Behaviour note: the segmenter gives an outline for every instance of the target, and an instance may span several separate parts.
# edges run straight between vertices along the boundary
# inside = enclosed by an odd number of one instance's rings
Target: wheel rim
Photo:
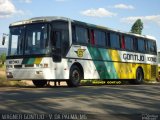
[[[80,75],[78,70],[74,70],[72,74],[72,79],[74,83],[75,83],[79,82],[80,78]]]

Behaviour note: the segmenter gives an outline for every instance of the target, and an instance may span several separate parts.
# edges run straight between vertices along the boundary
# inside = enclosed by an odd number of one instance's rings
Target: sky
[[[61,16],[70,18],[76,20],[103,26],[122,31],[127,32],[129,32],[134,22],[139,18],[142,20],[144,28],[143,29],[142,34],[145,35],[149,35],[154,36],[157,40],[157,46],[159,50],[160,48],[160,9],[159,4],[160,6],[160,0],[0,0],[0,47],[7,47],[8,42],[3,46],[1,45],[2,41],[2,34],[5,33],[9,34],[9,24],[13,22],[31,18],[35,17],[46,16]]]

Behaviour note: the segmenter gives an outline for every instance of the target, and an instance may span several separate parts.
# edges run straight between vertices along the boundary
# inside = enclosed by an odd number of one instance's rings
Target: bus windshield
[[[9,48],[8,56],[17,55],[26,55],[43,54],[48,54],[49,52],[49,43],[48,34],[47,30],[48,30],[47,24],[33,24],[24,26],[16,27],[11,27],[10,30]]]
[[[8,55],[22,55],[23,53],[23,45],[24,35],[24,31],[25,31],[23,26],[19,27],[14,27],[10,28],[10,33],[9,42]]]

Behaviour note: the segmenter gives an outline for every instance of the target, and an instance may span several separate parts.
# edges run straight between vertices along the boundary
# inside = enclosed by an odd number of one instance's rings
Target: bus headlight
[[[48,63],[43,63],[45,64],[36,64],[36,67],[41,68],[48,68],[49,64],[48,66]]]
[[[44,68],[48,68],[48,64],[46,62],[44,65]]]
[[[7,78],[13,78],[13,76],[12,72],[6,72]]]

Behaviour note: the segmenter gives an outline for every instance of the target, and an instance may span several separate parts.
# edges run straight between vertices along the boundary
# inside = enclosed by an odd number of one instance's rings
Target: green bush
[[[2,53],[0,56],[0,60],[2,63],[3,65],[5,63],[6,59],[6,53]]]

